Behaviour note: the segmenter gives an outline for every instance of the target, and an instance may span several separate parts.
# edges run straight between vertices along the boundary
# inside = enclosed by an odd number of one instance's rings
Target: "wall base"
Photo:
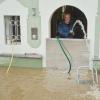
[[[17,57],[13,59],[12,67],[17,67],[30,68],[42,68],[42,58],[39,59],[35,58],[19,58]],[[10,62],[11,57],[0,57],[0,67],[8,67]]]

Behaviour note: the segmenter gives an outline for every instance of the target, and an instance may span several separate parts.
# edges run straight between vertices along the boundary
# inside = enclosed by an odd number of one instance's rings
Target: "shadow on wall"
[[[71,30],[73,28],[74,36],[70,38],[80,39],[84,39],[84,33],[85,33],[87,37],[87,19],[84,13],[79,9],[75,7],[71,6],[63,6],[59,8],[53,13],[53,14],[51,18],[51,24],[50,22],[51,26],[51,38],[55,38],[58,34],[58,31],[59,23],[62,23],[64,18],[64,14],[67,13],[71,14],[71,21],[70,21],[72,28],[71,26]],[[80,23],[76,23],[78,21],[80,21]],[[83,29],[82,27],[83,24]],[[75,26],[73,25],[75,24]],[[74,28],[72,27],[74,26]],[[62,36],[61,38],[63,38]],[[65,36],[64,38],[66,38]]]

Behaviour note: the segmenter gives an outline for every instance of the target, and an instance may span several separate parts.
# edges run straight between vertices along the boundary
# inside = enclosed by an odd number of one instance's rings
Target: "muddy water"
[[[94,100],[96,99],[92,96],[86,95],[86,92],[90,90],[90,86],[86,84],[87,85],[80,84],[82,85],[78,85],[76,82],[75,78],[75,74],[73,71],[71,75],[71,79],[67,79],[67,76],[65,72],[57,70],[37,69],[19,69],[15,68],[11,69],[9,74],[6,74],[6,69],[2,68],[0,70],[0,100]]]

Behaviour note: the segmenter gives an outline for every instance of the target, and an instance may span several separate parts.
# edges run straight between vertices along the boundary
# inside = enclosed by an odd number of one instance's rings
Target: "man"
[[[71,33],[71,27],[72,29],[71,22],[71,14],[69,13],[65,13],[64,15],[64,19],[60,24],[59,22],[58,29],[59,30],[57,30],[60,37],[61,38],[71,38],[75,35]]]

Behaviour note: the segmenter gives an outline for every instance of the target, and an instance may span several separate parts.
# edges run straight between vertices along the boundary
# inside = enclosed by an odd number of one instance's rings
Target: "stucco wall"
[[[40,0],[39,5],[41,20],[41,24],[42,22],[41,26],[42,32],[41,30],[42,37],[42,41],[43,45],[42,43],[43,48],[45,48],[46,41],[47,40],[45,39],[50,37],[50,20],[53,13],[56,9],[64,5],[70,5],[78,8],[86,15],[88,22],[88,39],[90,39],[91,43],[89,44],[91,44],[90,48],[91,52],[91,58],[93,58],[94,54],[94,45],[95,29],[95,21],[97,10],[98,4],[98,0],[92,1],[94,0],[90,1],[92,0],[66,0],[66,3],[65,0]],[[44,49],[44,57],[46,60],[45,50],[47,49]]]
[[[41,36],[40,33],[41,35],[40,28],[40,19],[38,15],[35,17],[30,17],[33,16],[29,14],[29,9],[25,6],[24,6],[19,2],[16,0],[5,0],[1,3],[0,8],[0,23],[1,21],[0,28],[0,35],[1,33],[0,42],[0,46],[1,44],[0,49],[1,49],[0,52],[3,53],[1,52],[6,53],[11,53],[11,47],[10,45],[6,45],[5,42],[5,33],[4,29],[5,31],[4,26],[4,15],[18,15],[22,18],[20,18],[21,24],[21,35],[22,41],[21,45],[15,46],[14,45],[15,51],[13,52],[17,53],[15,52],[20,53],[26,53],[24,52],[28,53],[32,52],[36,53],[40,53],[41,55],[41,51],[40,48],[37,47],[39,47],[41,38],[40,37]],[[39,39],[37,40],[32,40],[31,37],[31,33],[27,31],[32,29],[28,29],[32,27],[36,27],[39,29],[38,33],[39,31]]]
[[[7,53],[7,52],[11,53],[11,46],[2,45],[4,44],[4,39],[3,41],[4,36],[4,32],[3,17],[2,18],[1,14],[6,13],[4,14],[9,14],[11,13],[16,15],[17,14],[23,15],[21,17],[21,26],[23,30],[22,41],[23,39],[22,45],[18,47],[19,46],[15,46],[15,50],[14,52],[20,53],[31,52],[38,53],[42,55],[44,59],[43,60],[43,65],[45,68],[46,64],[46,38],[49,38],[50,36],[50,20],[53,13],[56,9],[64,5],[70,5],[78,8],[86,15],[88,22],[88,37],[90,40],[91,46],[90,51],[91,49],[91,57],[95,56],[94,55],[94,49],[95,31],[95,20],[97,12],[98,4],[98,0],[78,0],[43,0],[18,0],[20,6],[17,6],[16,3],[17,0],[0,0],[0,16],[1,16],[0,19],[0,33],[1,35],[0,40],[3,40],[1,41],[0,42],[0,52],[4,52]],[[39,39],[37,40],[31,40],[31,35],[30,31],[29,31],[31,27],[38,27],[39,31]],[[36,8],[37,10],[37,15],[33,17],[32,14],[32,8]],[[4,7],[3,5],[4,2],[1,1],[8,1],[9,6],[7,9],[7,3]],[[25,9],[27,9],[28,10],[24,12]],[[13,6],[12,4],[13,1]],[[16,13],[19,12],[21,13]],[[3,9],[4,8],[4,11]],[[12,9],[13,8],[15,9]],[[29,14],[26,14],[27,13]]]

